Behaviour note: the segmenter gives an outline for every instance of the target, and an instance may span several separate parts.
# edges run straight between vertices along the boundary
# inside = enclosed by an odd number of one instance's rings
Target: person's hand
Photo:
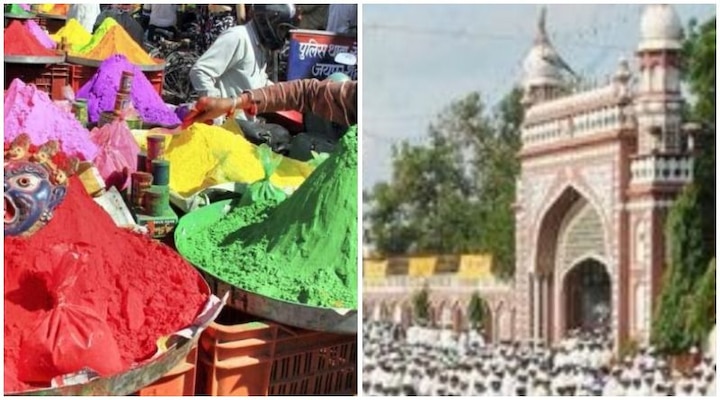
[[[227,115],[233,107],[233,99],[212,97],[200,97],[195,105],[185,117],[182,125],[184,129],[193,123],[198,122],[212,122],[215,118]]]

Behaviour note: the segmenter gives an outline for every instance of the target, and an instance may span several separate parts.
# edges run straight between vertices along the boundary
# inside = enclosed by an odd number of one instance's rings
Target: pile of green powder
[[[286,200],[266,199],[247,206],[237,205],[218,222],[188,238],[188,245],[184,255],[189,261],[218,278],[237,287],[272,298],[321,307],[357,309],[357,130],[354,126],[343,138],[335,153],[322,163],[302,185]]]

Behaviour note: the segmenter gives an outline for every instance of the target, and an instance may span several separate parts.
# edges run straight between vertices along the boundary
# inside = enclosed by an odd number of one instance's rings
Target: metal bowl
[[[75,56],[68,55],[65,60],[69,63],[92,67],[99,67],[105,60],[99,60],[91,59]],[[149,72],[160,71],[164,70],[165,66],[165,62],[161,60],[157,60],[162,62],[155,65],[146,65],[132,64],[137,66],[141,71],[145,71]]]
[[[198,341],[203,330],[215,319],[222,309],[222,302],[210,295],[210,288],[205,281],[205,291],[209,296],[208,301],[193,325],[170,335],[165,343],[167,350],[149,360],[140,363],[129,370],[109,377],[99,377],[94,374],[79,373],[68,379],[69,383],[58,387],[38,389],[22,392],[4,393],[9,396],[59,396],[118,395],[122,396],[134,393],[158,380],[164,376],[185,359]],[[74,379],[80,383],[72,383]]]
[[[210,285],[213,293],[220,297],[230,292],[227,305],[248,314],[257,316],[291,326],[311,330],[342,334],[352,334],[357,333],[357,310],[351,309],[330,308],[318,307],[276,299],[239,288],[221,280],[203,270],[202,266],[196,265]],[[175,231],[175,244],[178,251],[184,257],[189,245],[187,240],[189,236],[202,229],[215,223],[231,209],[230,204],[233,200],[224,200],[198,209],[181,218]]]
[[[10,55],[4,55],[4,63],[27,64],[53,64],[62,63],[66,60],[64,55],[46,56],[32,56]]]

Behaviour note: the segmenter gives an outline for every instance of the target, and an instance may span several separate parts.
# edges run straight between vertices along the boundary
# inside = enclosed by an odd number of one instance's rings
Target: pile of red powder
[[[44,47],[32,33],[19,20],[13,20],[10,24],[4,31],[4,54],[16,56],[55,56],[55,52]]]
[[[24,357],[20,352],[23,334],[32,330],[51,311],[52,299],[42,275],[53,271],[53,247],[59,244],[83,247],[90,255],[87,269],[74,284],[77,291],[89,303],[96,314],[104,317],[117,343],[125,370],[129,369],[133,363],[146,360],[156,353],[156,340],[190,325],[201,311],[208,299],[207,288],[198,273],[185,261],[168,247],[126,230],[116,227],[108,214],[93,201],[77,178],[73,177],[70,182],[67,196],[56,210],[50,223],[28,238],[4,237],[5,320],[5,394],[50,386],[48,381],[44,387],[37,383],[29,384],[18,379],[18,361]]]

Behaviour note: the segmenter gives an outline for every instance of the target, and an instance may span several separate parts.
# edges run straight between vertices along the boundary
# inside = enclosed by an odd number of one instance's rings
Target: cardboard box
[[[172,234],[178,222],[178,217],[171,207],[167,207],[166,212],[161,216],[154,217],[136,212],[134,213],[137,224],[148,229],[150,236],[156,239],[162,239]]]

